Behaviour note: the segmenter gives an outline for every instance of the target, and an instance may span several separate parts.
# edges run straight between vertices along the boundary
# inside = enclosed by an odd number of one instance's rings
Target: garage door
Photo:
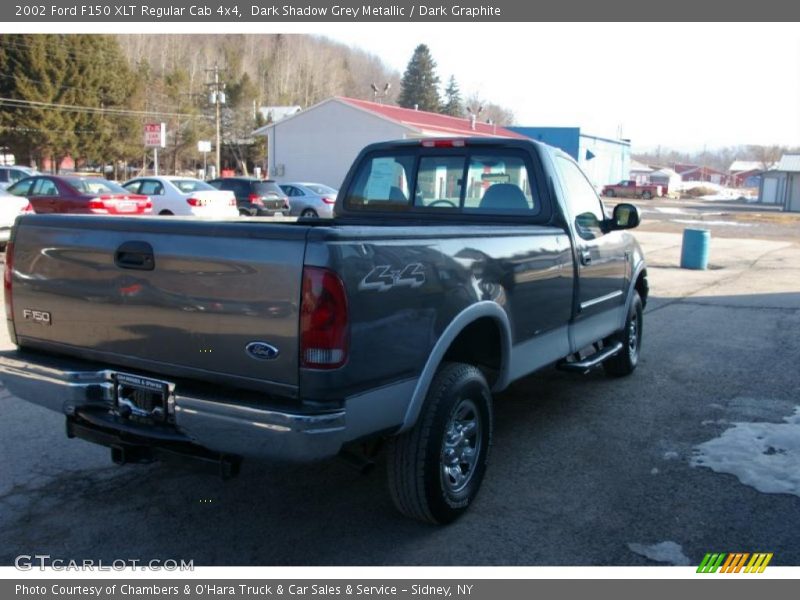
[[[788,206],[788,210],[794,212],[800,212],[800,175],[794,174],[790,179],[790,189]]]
[[[765,178],[763,181],[763,187],[761,199],[761,202],[769,204],[773,204],[777,202],[777,179],[773,178]]]

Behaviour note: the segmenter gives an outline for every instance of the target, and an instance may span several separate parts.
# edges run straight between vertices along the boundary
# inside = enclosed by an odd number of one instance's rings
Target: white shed
[[[492,124],[472,122],[468,119],[454,117],[350,98],[334,97],[255,131],[254,135],[267,136],[269,177],[279,182],[300,181],[311,181],[325,184],[338,189],[356,156],[367,144],[399,139],[456,136],[506,137],[525,138],[522,135]]]

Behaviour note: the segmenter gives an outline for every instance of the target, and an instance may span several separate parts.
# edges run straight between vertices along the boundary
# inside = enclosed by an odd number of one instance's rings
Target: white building
[[[269,177],[279,182],[300,181],[311,181],[325,184],[338,189],[358,153],[368,144],[390,140],[455,136],[505,137],[524,138],[524,136],[497,126],[444,115],[343,97],[334,97],[255,131],[254,135],[267,136]]]

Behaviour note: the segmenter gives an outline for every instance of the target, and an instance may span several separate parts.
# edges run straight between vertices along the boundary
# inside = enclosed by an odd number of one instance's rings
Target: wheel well
[[[639,293],[642,303],[643,308],[646,306],[648,294],[649,294],[649,287],[647,277],[647,270],[643,269],[639,275],[635,284],[635,290]]]
[[[496,320],[489,317],[482,317],[471,323],[462,330],[449,347],[443,358],[444,362],[462,362],[477,366],[484,374],[490,386],[493,386],[499,375],[502,363],[502,349],[500,328]]]

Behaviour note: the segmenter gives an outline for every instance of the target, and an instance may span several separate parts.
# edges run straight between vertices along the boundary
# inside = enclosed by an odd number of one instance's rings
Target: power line
[[[131,116],[160,117],[170,117],[196,119],[208,119],[209,117],[202,115],[196,115],[184,113],[175,113],[159,111],[142,111],[127,109],[122,109],[61,104],[44,102],[22,100],[18,99],[0,97],[0,103],[15,108],[41,109],[48,110],[58,110],[70,112],[111,115]]]

